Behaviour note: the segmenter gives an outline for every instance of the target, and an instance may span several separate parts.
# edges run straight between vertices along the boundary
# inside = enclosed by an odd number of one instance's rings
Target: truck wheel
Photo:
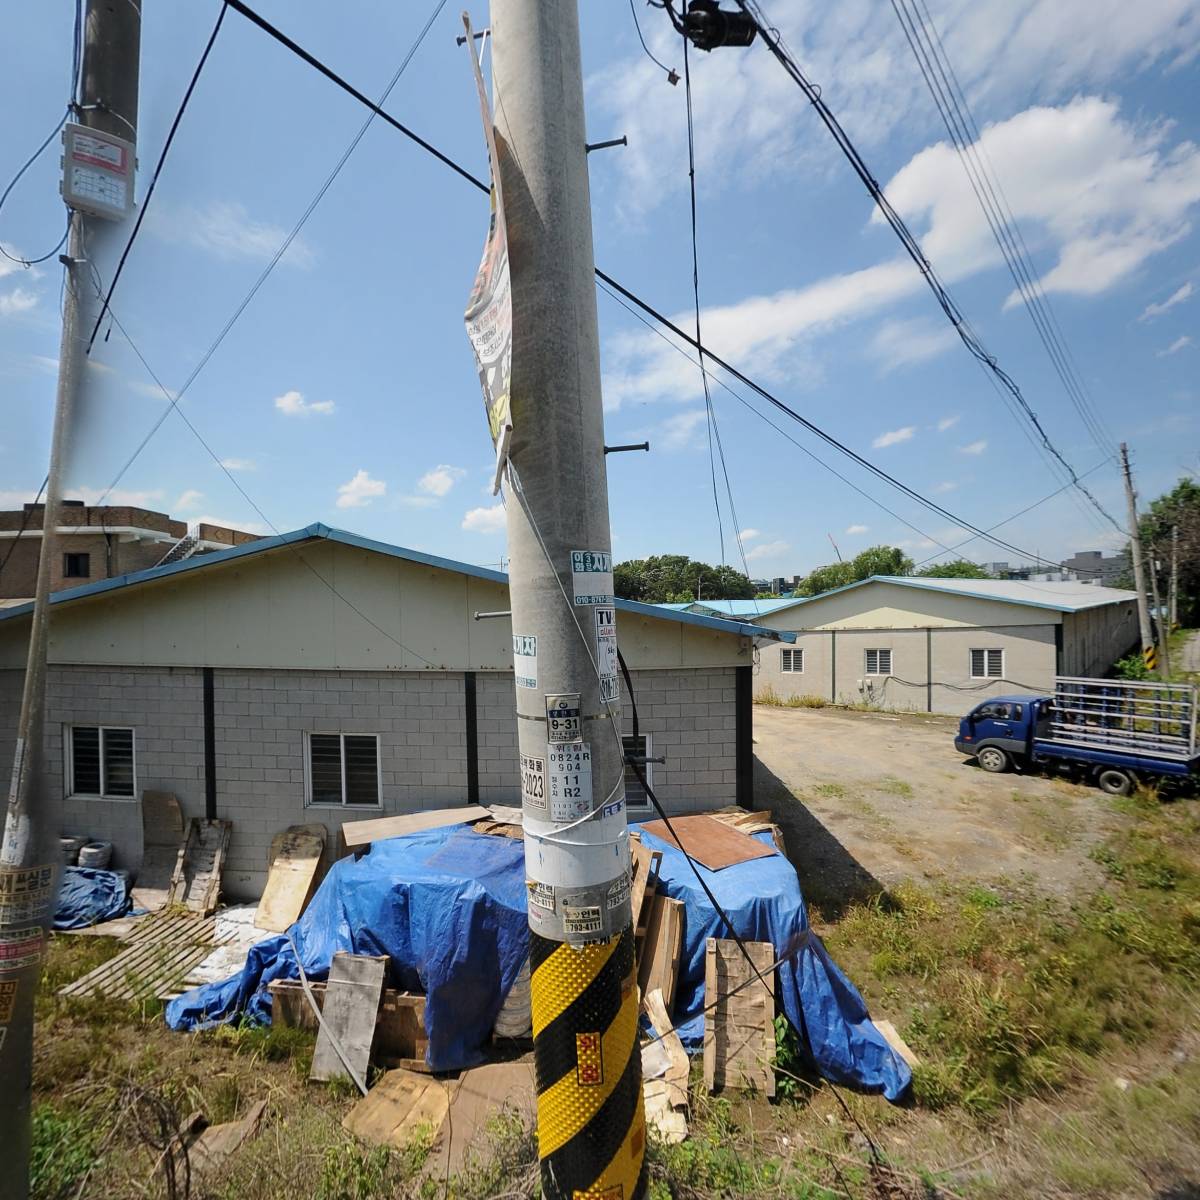
[[[998,747],[990,746],[981,749],[978,753],[977,759],[981,768],[991,773],[1003,773],[1011,766],[1008,754]]]
[[[1105,792],[1112,795],[1126,796],[1132,792],[1135,782],[1132,776],[1126,772],[1115,768],[1108,768],[1103,770],[1098,774],[1097,781],[1099,788]]]

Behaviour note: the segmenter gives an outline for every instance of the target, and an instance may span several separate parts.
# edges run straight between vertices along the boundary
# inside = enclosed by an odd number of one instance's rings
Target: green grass
[[[819,709],[827,707],[830,703],[820,696],[808,694],[783,697],[778,694],[771,685],[767,685],[754,696],[754,703],[775,707]]]
[[[30,1178],[30,1194],[33,1200],[50,1199],[70,1194],[96,1162],[100,1131],[84,1113],[50,1103],[39,1103],[33,1108]]]

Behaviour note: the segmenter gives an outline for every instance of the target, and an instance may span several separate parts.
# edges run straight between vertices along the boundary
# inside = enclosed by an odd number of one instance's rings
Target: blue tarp
[[[335,951],[389,956],[390,985],[402,990],[426,992],[427,1062],[433,1070],[456,1070],[481,1063],[498,1012],[528,953],[523,844],[518,840],[478,834],[461,825],[373,843],[364,854],[339,860],[330,871],[302,916],[288,931],[298,950],[307,976],[325,979]],[[241,975],[185,993],[168,1004],[165,1020],[173,1029],[188,1029],[245,1016],[257,1021],[270,1021],[269,982],[300,977],[287,934],[254,944]]]
[[[714,871],[696,865],[741,939],[771,942],[778,958],[797,945],[797,955],[778,966],[777,999],[791,1023],[800,1032],[823,1078],[863,1091],[879,1092],[892,1102],[900,1098],[910,1085],[911,1073],[906,1063],[894,1052],[871,1021],[862,998],[810,930],[796,872],[786,858],[778,854]],[[678,1031],[685,1045],[696,1047],[702,1041],[706,940],[730,936],[681,851],[643,830],[643,845],[663,853],[658,890],[684,903],[684,946],[680,962],[673,1020],[681,1023]],[[759,833],[755,838],[774,848],[769,833]]]
[[[390,956],[391,986],[426,992],[427,1061],[434,1070],[458,1070],[482,1061],[497,1013],[528,952],[523,843],[457,826],[374,843],[366,854],[336,863],[301,918],[290,930],[308,976],[324,979],[335,951]],[[796,956],[778,969],[778,994],[784,1011],[805,1040],[821,1073],[836,1082],[896,1099],[907,1089],[911,1073],[870,1022],[862,999],[810,932],[796,873],[784,857],[775,855],[715,872],[699,868],[742,939],[771,941],[778,956],[798,946]],[[300,976],[286,934],[255,944],[240,975],[192,990],[167,1005],[166,1020],[173,1029],[188,1029],[245,1017],[258,1022],[270,1020],[269,981]],[[681,852],[643,832],[644,844],[663,851],[660,889],[685,903],[684,945],[677,988],[675,1020],[687,1018],[680,1035],[695,1045],[702,1037],[705,939],[728,935]]]
[[[129,893],[129,879],[127,873],[69,866],[64,868],[61,879],[53,925],[55,929],[67,930],[81,928],[126,915],[131,911],[132,903]]]

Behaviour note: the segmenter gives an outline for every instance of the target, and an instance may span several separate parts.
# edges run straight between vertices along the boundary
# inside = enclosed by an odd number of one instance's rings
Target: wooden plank
[[[672,836],[663,820],[644,824],[643,829],[671,845],[681,848],[692,858],[709,869],[716,871],[740,863],[774,855],[775,850],[705,814],[695,814],[671,818],[679,841]]]
[[[488,818],[490,814],[487,809],[477,805],[470,805],[438,810],[434,810],[373,819],[344,822],[341,827],[341,835],[345,846],[350,849],[388,838],[402,836],[415,832],[457,824],[470,823]]]
[[[178,855],[167,898],[171,904],[180,904],[192,911],[207,914],[215,910],[219,894],[221,873],[233,823],[226,820],[203,820],[194,817],[190,823],[186,840]]]
[[[647,888],[656,882],[662,859],[662,852],[649,850],[638,840],[630,839],[632,867],[631,892],[631,924],[636,931],[639,927],[641,911]]]
[[[673,1027],[661,991],[655,990],[643,996],[643,1009],[656,1036],[655,1042],[666,1055],[667,1067],[662,1079],[666,1085],[671,1106],[687,1108],[689,1102],[688,1085],[690,1066],[688,1056],[677,1033]]]
[[[255,918],[255,924],[259,928],[276,932],[284,931],[299,918],[311,895],[326,839],[326,830],[324,824],[294,825],[274,836],[268,858],[268,875]]]
[[[402,1069],[386,1071],[366,1096],[353,1107],[343,1120],[343,1127],[352,1134],[366,1141],[404,1149],[422,1129],[432,1128],[435,1134],[442,1128],[449,1106],[448,1086],[438,1080]]]
[[[903,1058],[910,1068],[916,1068],[920,1062],[919,1058],[903,1039],[890,1021],[882,1020],[874,1020],[874,1024],[892,1049]]]
[[[189,1163],[194,1176],[210,1173],[222,1165],[226,1159],[257,1133],[267,1107],[267,1100],[263,1099],[255,1103],[241,1120],[221,1124],[207,1128],[191,1146],[188,1152]]]
[[[155,913],[168,903],[168,895],[181,841],[184,835],[184,822],[177,798],[170,792],[147,789],[142,792],[141,808],[143,839],[142,859],[132,896],[135,906]]]
[[[334,1048],[333,1039],[337,1040],[349,1061],[348,1065],[359,1080],[365,1080],[378,1016],[387,956],[358,956],[339,951],[334,954],[326,984],[321,1027],[318,1034],[309,1078],[324,1081],[348,1075],[347,1066]]]
[[[756,1091],[768,1097],[774,1096],[774,972],[770,970],[774,959],[774,949],[769,942],[743,942],[754,965],[753,971],[735,941],[709,938],[706,947],[705,1006],[711,1006],[705,1014],[703,1049],[705,1085],[710,1092],[732,1087]],[[765,976],[734,992],[745,981],[754,979],[755,971]]]
[[[638,968],[639,984],[643,997],[656,990],[660,991],[668,1012],[673,1004],[682,947],[684,906],[682,902],[663,895],[655,895]]]
[[[443,1125],[440,1143],[434,1155],[436,1165],[430,1172],[430,1178],[443,1179],[464,1169],[483,1138],[489,1121],[505,1109],[513,1110],[530,1123],[534,1119],[536,1107],[536,1082],[533,1062],[516,1062],[490,1063],[464,1071],[456,1083],[450,1085],[449,1118]]]

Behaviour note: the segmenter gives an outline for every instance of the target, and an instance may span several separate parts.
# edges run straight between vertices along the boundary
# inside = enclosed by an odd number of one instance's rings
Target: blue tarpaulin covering
[[[65,867],[61,879],[53,925],[55,929],[66,930],[81,928],[126,915],[132,910],[128,874],[121,872],[75,867]]]
[[[390,986],[426,993],[427,1063],[435,1070],[456,1070],[481,1063],[498,1012],[528,953],[523,846],[518,840],[479,834],[460,825],[372,843],[366,853],[336,862],[302,916],[288,931],[299,952],[307,976],[325,979],[336,950],[363,955],[389,955]],[[287,934],[253,945],[241,975],[187,992],[167,1005],[166,1021],[175,1030],[246,1017],[259,1021],[270,1020],[269,982],[300,977]]]
[[[894,1052],[872,1022],[858,992],[829,956],[820,941],[810,930],[796,872],[786,858],[778,854],[714,871],[696,866],[742,940],[771,942],[778,958],[798,945],[797,953],[778,967],[776,994],[784,1013],[802,1036],[822,1075],[834,1082],[896,1100],[907,1090],[912,1076],[907,1064]],[[680,850],[642,830],[643,845],[663,853],[658,890],[684,903],[684,942],[676,988],[674,1020],[685,1045],[698,1046],[702,1041],[706,942],[709,937],[726,938],[730,935]],[[755,839],[774,847],[770,834],[760,832]]]
[[[481,1062],[499,1009],[529,950],[522,842],[457,826],[374,843],[366,854],[336,863],[300,919],[289,931],[309,977],[324,979],[335,951],[390,956],[391,986],[426,992],[427,1061],[434,1070],[456,1070]],[[810,931],[796,873],[784,857],[777,855],[713,872],[699,868],[742,939],[771,941],[778,956],[794,948],[797,954],[779,968],[777,993],[785,1013],[806,1041],[822,1074],[836,1082],[896,1099],[907,1089],[911,1073],[871,1023],[861,998]],[[195,989],[169,1003],[165,1017],[172,1028],[185,1029],[247,1017],[258,1021],[270,1020],[269,982],[300,977],[287,934],[255,944],[240,975]],[[702,1037],[705,939],[728,935],[681,852],[643,832],[644,844],[663,851],[660,889],[685,903],[684,944],[676,993],[675,1020],[686,1020],[680,1034],[694,1045]]]

